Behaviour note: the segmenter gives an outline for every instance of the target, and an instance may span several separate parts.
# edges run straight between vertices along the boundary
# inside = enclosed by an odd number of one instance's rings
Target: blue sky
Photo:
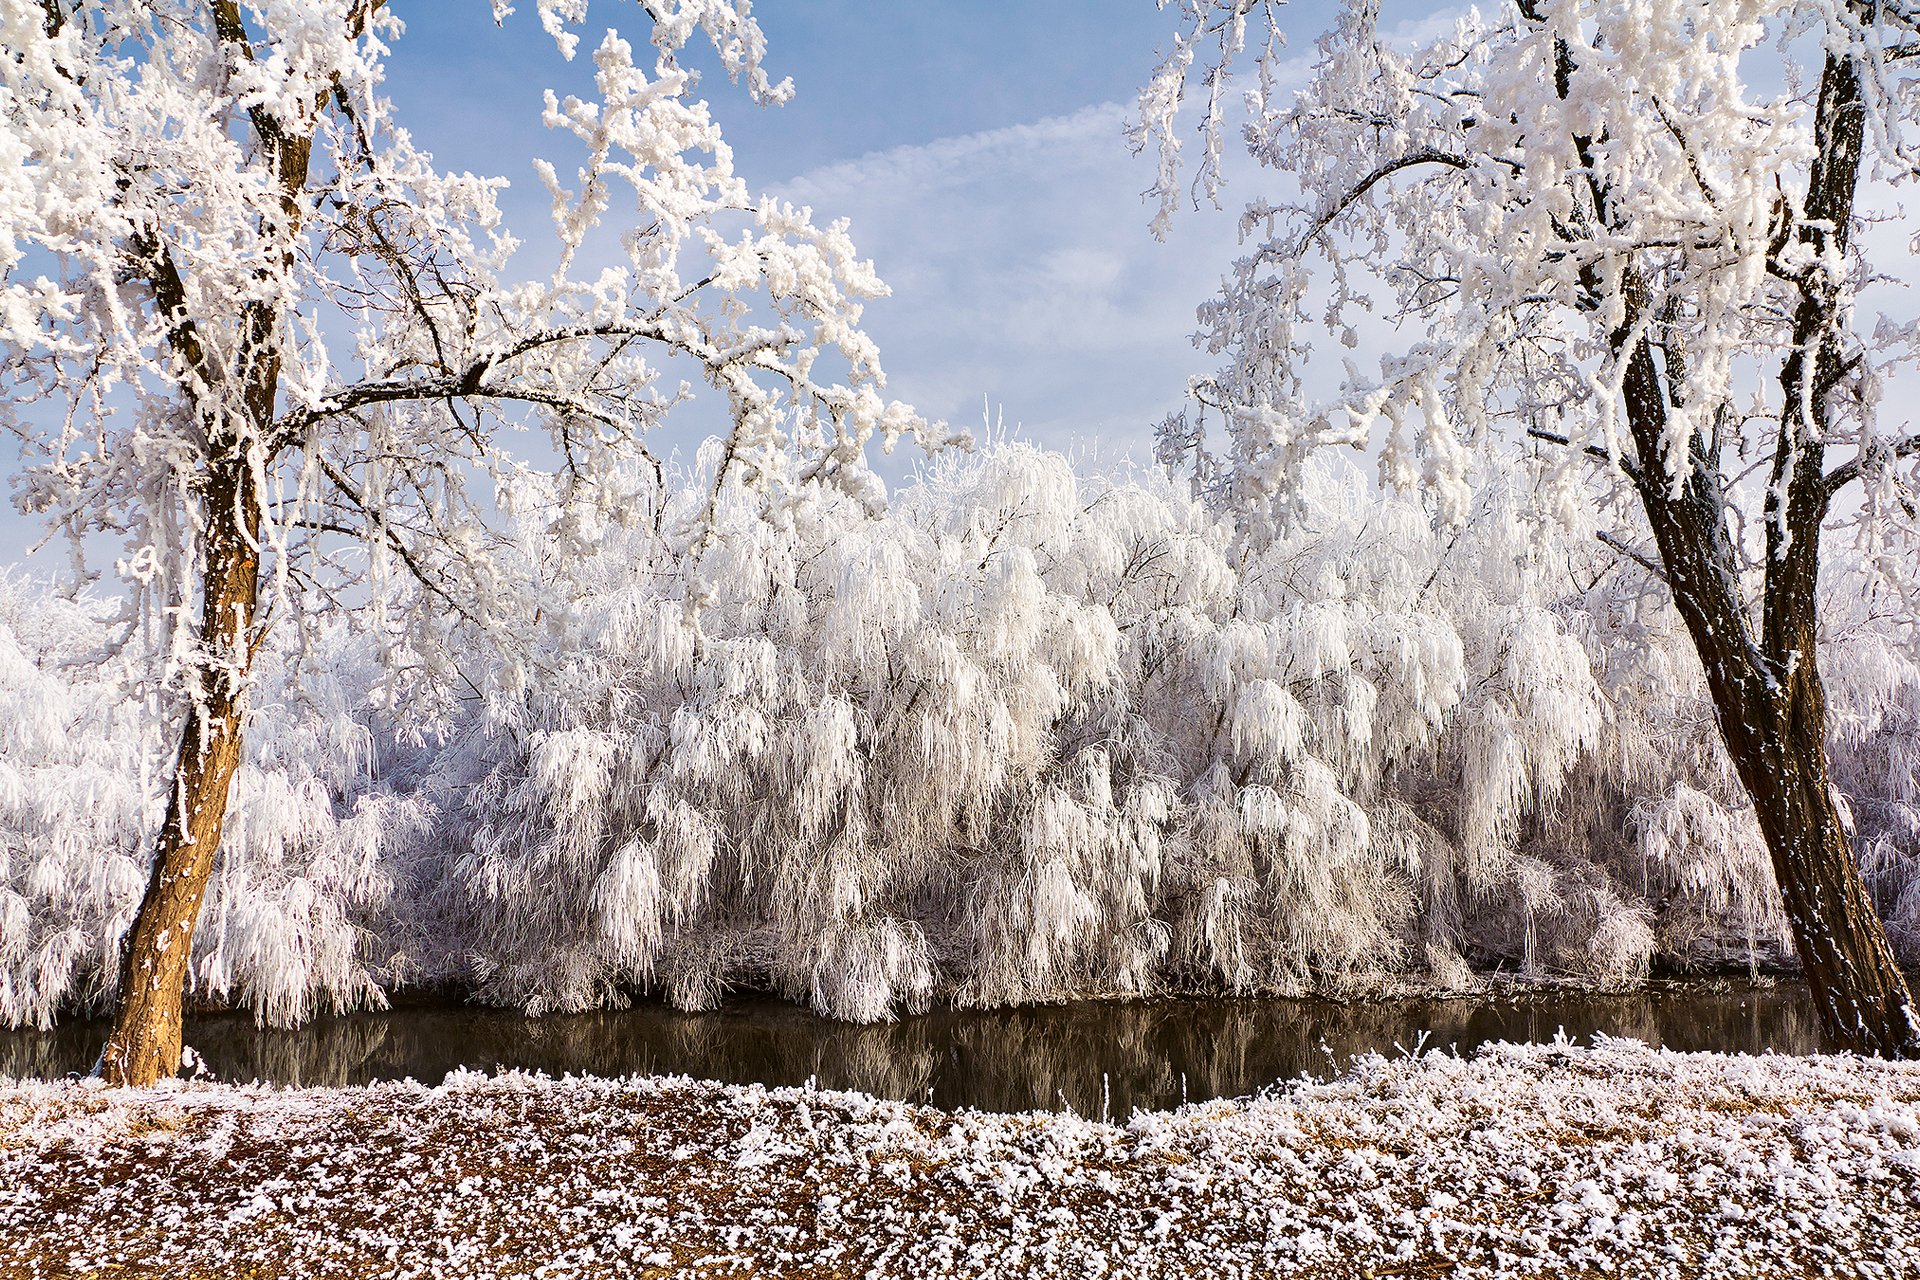
[[[1180,21],[1148,0],[1055,0],[1045,5],[988,0],[762,0],[753,10],[768,34],[771,73],[792,76],[797,94],[786,107],[756,108],[710,64],[703,86],[749,186],[813,205],[819,218],[850,217],[855,242],[896,292],[867,312],[897,395],[932,416],[977,429],[986,406],[1024,436],[1058,447],[1146,456],[1153,423],[1179,404],[1187,378],[1209,364],[1189,343],[1196,306],[1214,290],[1235,249],[1234,217],[1210,212],[1185,218],[1165,245],[1152,240],[1141,192],[1153,181],[1152,160],[1131,155],[1121,129],[1134,96]],[[400,0],[395,7],[410,29],[396,44],[388,81],[401,117],[443,166],[499,174],[514,182],[508,216],[524,236],[544,228],[546,199],[529,165],[547,139],[539,121],[542,90],[584,74],[585,54],[567,68],[536,25],[530,0],[501,29],[474,19],[481,0]],[[594,0],[585,48],[609,25],[641,40],[645,20],[629,0]],[[1326,15],[1317,3],[1292,9],[1308,40]]]
[[[718,76],[705,84],[746,168],[776,179],[877,151],[1029,123],[1091,104],[1130,99],[1178,17],[1157,11],[1151,0],[1051,0],[1045,6],[1001,0],[760,0],[753,12],[768,34],[770,70],[793,77],[799,94],[789,106],[774,111],[731,110],[738,100]],[[504,123],[529,152],[537,137],[541,92],[559,65],[531,13],[531,0],[499,30],[483,20],[483,0],[394,0],[393,8],[409,25],[391,63],[390,87],[399,106],[450,162],[485,166]],[[598,31],[617,26],[638,42],[646,35],[645,18],[634,0],[593,0],[582,45],[590,50]]]

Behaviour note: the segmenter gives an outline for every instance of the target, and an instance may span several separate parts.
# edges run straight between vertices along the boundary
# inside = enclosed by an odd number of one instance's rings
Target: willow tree
[[[537,618],[542,584],[492,522],[531,484],[567,518],[628,520],[658,509],[648,435],[701,378],[725,399],[733,423],[715,483],[870,482],[860,460],[866,439],[926,429],[905,407],[884,401],[875,350],[859,328],[862,301],[885,291],[839,226],[815,227],[808,211],[749,195],[680,55],[703,37],[750,99],[776,103],[790,92],[762,71],[763,38],[746,0],[658,0],[632,11],[651,31],[651,64],[613,31],[596,48],[590,97],[546,95],[554,270],[542,280],[515,273],[496,180],[440,170],[399,125],[381,84],[400,19],[375,0],[0,0],[0,394],[26,457],[20,498],[86,552],[111,544],[163,662],[179,738],[147,888],[122,942],[111,1029],[98,1068],[108,1081],[141,1084],[177,1070],[193,931],[221,839],[231,784],[245,749],[249,676],[270,625],[298,625],[315,599],[382,599],[388,577],[412,576],[416,615],[396,622],[395,650],[430,666],[447,619],[511,641]],[[539,18],[566,58],[574,55],[586,0],[539,0]]]
[[[1162,445],[1223,501],[1249,513],[1286,506],[1307,452],[1333,444],[1377,450],[1385,482],[1428,491],[1442,520],[1460,517],[1473,458],[1503,432],[1540,457],[1547,482],[1638,514],[1627,548],[1663,579],[1703,666],[1726,748],[1751,798],[1825,1029],[1840,1046],[1896,1056],[1920,1050],[1911,997],[1858,871],[1828,773],[1815,595],[1823,541],[1847,529],[1900,587],[1912,587],[1917,435],[1885,393],[1890,373],[1917,353],[1912,317],[1863,322],[1860,294],[1875,280],[1864,200],[1914,178],[1920,12],[1861,0],[1505,0],[1433,37],[1384,30],[1375,0],[1346,0],[1303,75],[1283,60],[1278,8],[1268,0],[1183,0],[1184,29],[1143,94],[1137,142],[1159,147],[1162,218],[1182,196],[1178,126],[1187,97],[1204,97],[1196,195],[1218,193],[1225,131],[1239,115],[1226,80],[1235,61],[1255,60],[1243,133],[1253,159],[1291,177],[1292,197],[1249,204],[1242,225],[1251,246],[1203,314],[1203,341],[1226,362],[1196,393],[1224,415],[1225,450],[1184,419],[1169,424]],[[1352,346],[1371,312],[1415,337],[1370,372],[1349,364],[1336,392],[1315,394],[1308,338],[1319,319]],[[1563,483],[1581,466],[1600,468],[1600,490]]]

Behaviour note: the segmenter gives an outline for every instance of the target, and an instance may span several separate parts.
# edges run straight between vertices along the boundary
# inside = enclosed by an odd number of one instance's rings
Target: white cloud
[[[1122,131],[1129,108],[1109,103],[1048,120],[881,152],[803,174],[776,189],[782,197],[813,206],[818,217],[850,217],[856,244],[874,259],[896,296],[871,308],[867,320],[893,376],[892,391],[924,411],[965,425],[978,420],[984,398],[1029,437],[1059,447],[1099,441],[1104,451],[1145,451],[1153,423],[1180,401],[1188,378],[1210,362],[1190,345],[1195,307],[1213,292],[1234,250],[1233,218],[1209,210],[1180,221],[1168,244],[1153,242],[1141,193],[1152,179],[1151,161],[1131,154]]]

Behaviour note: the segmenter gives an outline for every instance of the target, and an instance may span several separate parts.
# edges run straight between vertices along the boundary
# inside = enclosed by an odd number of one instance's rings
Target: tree
[[[679,54],[703,33],[732,77],[762,104],[788,96],[762,69],[763,38],[746,0],[657,0],[644,6],[656,49],[651,73],[613,31],[595,51],[595,99],[547,96],[546,122],[582,153],[571,188],[545,160],[559,264],[544,282],[512,282],[497,180],[440,171],[397,124],[380,84],[401,21],[376,0],[2,0],[0,155],[0,394],[27,459],[20,500],[73,538],[76,554],[118,536],[135,614],[157,639],[181,729],[148,887],[123,941],[112,1025],[98,1068],[111,1083],[143,1084],[177,1070],[190,945],[246,739],[249,674],[270,624],[297,626],[320,600],[380,599],[396,574],[417,579],[415,612],[392,622],[395,646],[431,666],[450,624],[510,641],[538,619],[542,591],[564,591],[564,565],[533,581],[492,518],[543,483],[561,510],[616,519],[663,518],[647,433],[692,392],[671,371],[695,372],[724,396],[733,421],[714,485],[836,482],[871,497],[864,442],[930,430],[904,406],[884,401],[876,351],[858,327],[862,301],[885,291],[839,225],[815,227],[807,210],[749,196]],[[539,20],[571,59],[586,0],[539,0]],[[635,198],[617,230],[598,233],[620,185]],[[509,433],[532,425],[545,441],[514,456]]]
[[[1459,519],[1475,454],[1501,433],[1524,444],[1557,494],[1568,493],[1575,467],[1598,464],[1598,500],[1640,513],[1639,545],[1620,543],[1666,584],[1706,674],[1726,748],[1752,801],[1826,1032],[1843,1047],[1893,1056],[1920,1052],[1913,1002],[1851,854],[1828,774],[1815,593],[1823,540],[1850,530],[1893,588],[1911,588],[1917,435],[1882,411],[1887,374],[1916,353],[1912,321],[1861,322],[1873,182],[1914,178],[1920,11],[1872,2],[1707,4],[1698,0],[1511,0],[1434,38],[1385,32],[1371,0],[1350,0],[1319,43],[1305,88],[1292,91],[1272,0],[1183,0],[1184,29],[1143,94],[1136,143],[1159,147],[1161,227],[1180,197],[1178,121],[1189,81],[1205,88],[1197,196],[1219,192],[1229,69],[1258,43],[1244,138],[1254,159],[1298,180],[1296,200],[1250,204],[1241,223],[1253,246],[1202,314],[1204,343],[1228,362],[1196,395],[1224,415],[1229,448],[1216,457],[1200,420],[1171,419],[1162,446],[1223,501],[1251,514],[1285,509],[1306,453],[1325,446],[1377,447],[1384,482],[1429,491],[1442,520]],[[1310,392],[1306,324],[1315,305],[1350,348],[1374,307],[1420,338],[1369,376],[1352,367],[1330,397]]]

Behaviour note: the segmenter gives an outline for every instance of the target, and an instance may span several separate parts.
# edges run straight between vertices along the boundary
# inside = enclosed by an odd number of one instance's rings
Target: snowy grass
[[[1262,1098],[1138,1114],[1125,1128],[1071,1115],[950,1113],[853,1094],[688,1081],[456,1074],[436,1088],[406,1082],[350,1091],[185,1084],[116,1093],[87,1082],[0,1084],[0,1276],[916,1276],[1897,1276],[1920,1270],[1920,1066],[1851,1059],[1681,1054],[1605,1039],[1593,1047],[1496,1045],[1472,1057],[1366,1058],[1336,1082],[1293,1084]]]

